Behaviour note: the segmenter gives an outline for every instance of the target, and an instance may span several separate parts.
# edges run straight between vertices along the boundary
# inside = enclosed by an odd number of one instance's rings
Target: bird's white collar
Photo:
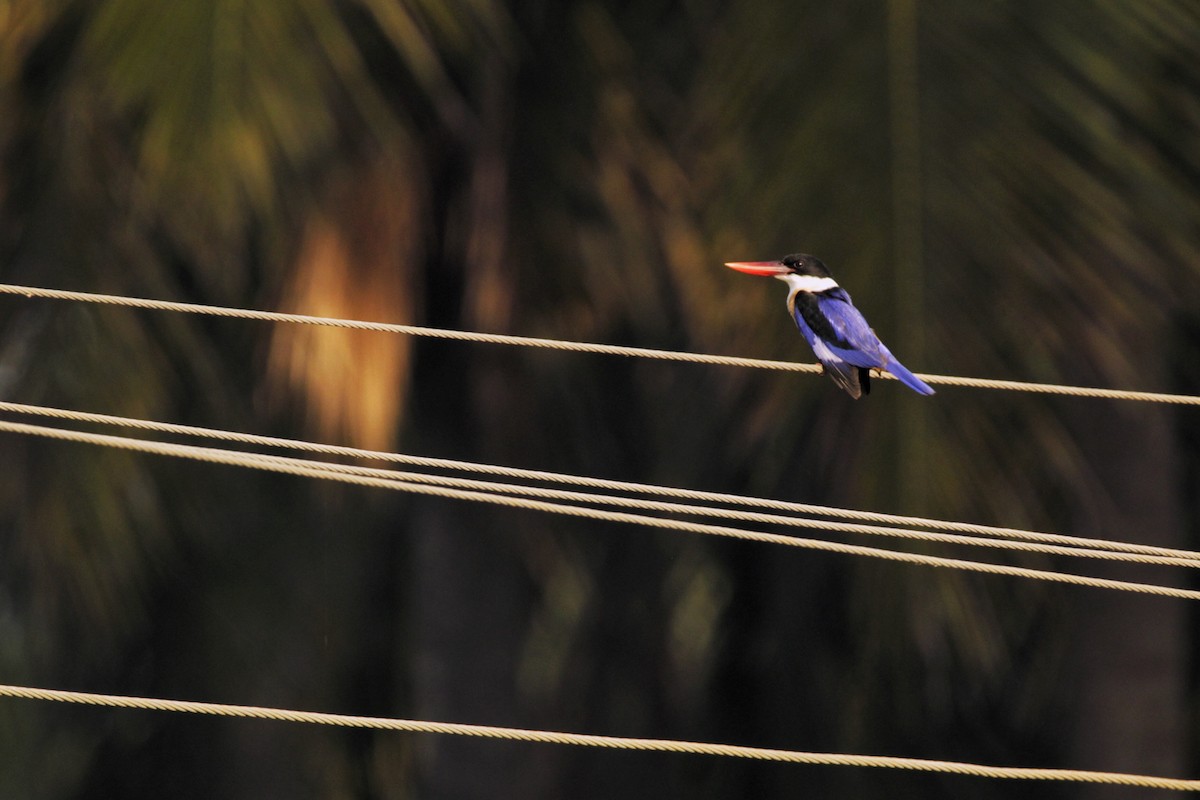
[[[792,293],[800,291],[815,293],[823,292],[840,286],[832,277],[821,277],[791,273],[774,276],[786,282],[789,286]]]

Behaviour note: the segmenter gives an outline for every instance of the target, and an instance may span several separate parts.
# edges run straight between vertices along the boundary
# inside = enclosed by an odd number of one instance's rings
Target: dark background
[[[787,359],[812,358],[783,310],[783,286],[723,270],[721,261],[819,253],[903,362],[921,372],[1195,393],[1200,390],[1197,248],[1200,228],[1200,7],[1190,2],[647,1],[335,0],[11,0],[0,7],[0,281],[483,331]],[[0,441],[0,676],[4,683],[375,715],[792,748],[1184,776],[1196,773],[1195,619],[1186,602],[940,570],[455,503],[6,435]],[[444,342],[0,297],[0,399],[511,465],[1194,548],[1200,433],[1196,412],[1149,405],[948,388],[923,399],[888,381],[857,403],[820,377]],[[610,797],[1133,798],[1145,791],[563,748],[3,700],[0,704],[0,796],[19,798],[183,797],[306,798]],[[1097,567],[1094,573],[1161,583],[1187,579],[1152,570]],[[1050,558],[1021,557],[1014,564],[1070,568]]]

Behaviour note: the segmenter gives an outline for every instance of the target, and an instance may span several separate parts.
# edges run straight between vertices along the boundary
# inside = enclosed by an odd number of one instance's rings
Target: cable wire
[[[740,520],[925,539],[960,544],[981,543],[970,537],[802,519],[762,513],[712,508],[325,463],[1,422],[0,430],[352,483],[537,510],[917,563],[1189,599],[1200,599],[1198,591],[856,546],[529,499],[516,494],[583,503],[602,503],[670,513],[702,514]],[[999,767],[936,760],[793,751],[683,741],[574,734],[524,729],[318,713],[256,707],[117,696],[0,685],[0,695],[62,702],[396,730],[647,751],[690,753],[798,763],[893,768],[996,778],[1087,782],[1183,791],[1200,790],[1200,781],[1095,771]],[[729,503],[777,504],[805,512],[967,530],[986,536],[1031,535],[1043,542],[1070,541],[1071,547],[996,540],[989,544],[1039,552],[1137,560],[1147,563],[1193,566],[1200,553],[1002,528],[878,514],[647,485],[369,451],[115,417],[0,403],[0,410],[54,416],[341,455],[375,458],[470,471],[508,470],[526,479],[572,482],[625,491],[650,492]],[[0,284],[0,293],[245,319],[317,325],[455,340],[740,367],[816,373],[821,365],[370,322]],[[939,385],[1200,406],[1200,397],[1193,396],[939,375],[918,374],[924,381]],[[1105,549],[1076,549],[1082,541]]]
[[[353,484],[600,520],[638,524],[650,527],[790,546],[843,554],[873,557],[897,562],[964,570],[1191,600],[1200,599],[1200,591],[1167,586],[1092,577],[1082,575],[892,550],[651,516],[550,502],[522,497],[467,490],[352,474],[341,474],[303,460],[148,440],[143,440],[10,422],[0,420],[0,430],[141,452],[186,458],[204,462],[258,469],[299,476],[320,478]]]
[[[775,514],[651,500],[453,477],[320,462],[300,461],[334,473],[366,476],[405,482],[420,483],[479,492],[499,493],[592,505],[608,505],[645,511],[701,516],[721,519],[864,535],[881,536],[946,544],[988,547],[1031,553],[1199,569],[1200,561],[1195,559],[1145,555],[1118,551],[1071,547],[898,528],[830,521]]]
[[[816,364],[736,357],[531,337],[455,330],[396,323],[385,323],[171,301],[33,287],[0,283],[0,294],[20,295],[32,298],[52,299],[261,321],[280,322],[389,333],[452,340],[666,360],[717,365],[819,373],[823,368]]]
[[[122,426],[143,430],[329,455],[378,460],[428,468],[454,470],[612,491],[647,494],[701,502],[726,504],[798,514],[806,514],[909,527],[907,538],[926,538],[910,527],[922,527],[942,531],[955,531],[976,536],[1041,543],[1063,547],[1144,555],[1143,563],[1183,566],[1200,566],[1200,553],[1194,551],[1018,529],[853,510],[779,500],[589,477],[371,450],[162,422],[0,401],[0,411],[100,424]],[[753,517],[706,511],[711,516],[751,520]],[[848,532],[887,535],[883,530],[864,527]],[[814,522],[808,526],[833,530],[836,524]],[[781,519],[764,517],[755,521],[779,523]]]
[[[0,696],[106,707],[196,714],[416,733],[468,736],[526,742],[649,752],[680,753],[798,764],[884,768],[1000,779],[1076,782],[1130,786],[1177,791],[1200,790],[1200,781],[1135,774],[1068,769],[1003,767],[952,761],[898,757],[801,751],[678,740],[571,733],[519,728],[302,711],[247,705],[224,704],[93,693],[0,684]]]
[[[19,295],[31,298],[53,299],[253,320],[294,323],[464,341],[717,365],[813,373],[820,373],[823,368],[818,364],[727,356],[522,336],[465,331],[392,323],[384,323],[131,297],[126,296],[61,290],[0,283],[0,294]],[[1169,404],[1200,405],[1200,396],[1112,389],[1054,384],[916,373],[925,382],[938,385]],[[896,380],[890,373],[881,372],[879,378]]]

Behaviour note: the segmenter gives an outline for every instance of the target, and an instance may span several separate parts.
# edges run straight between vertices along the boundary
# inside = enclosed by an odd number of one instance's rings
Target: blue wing
[[[869,390],[868,370],[872,368],[886,369],[910,388],[922,394],[933,394],[933,390],[900,364],[876,335],[843,289],[837,288],[821,293],[797,292],[793,300],[793,315],[798,327],[833,380],[855,398]]]

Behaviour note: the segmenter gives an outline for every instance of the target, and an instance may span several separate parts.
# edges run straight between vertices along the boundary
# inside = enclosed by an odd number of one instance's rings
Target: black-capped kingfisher
[[[838,284],[822,261],[809,254],[793,254],[776,261],[762,262],[727,262],[725,266],[750,274],[774,277],[788,284],[787,306],[796,324],[827,373],[836,384],[856,399],[870,392],[869,369],[887,370],[908,387],[922,395],[933,395],[934,390],[904,367],[880,340],[854,305],[849,294]]]

